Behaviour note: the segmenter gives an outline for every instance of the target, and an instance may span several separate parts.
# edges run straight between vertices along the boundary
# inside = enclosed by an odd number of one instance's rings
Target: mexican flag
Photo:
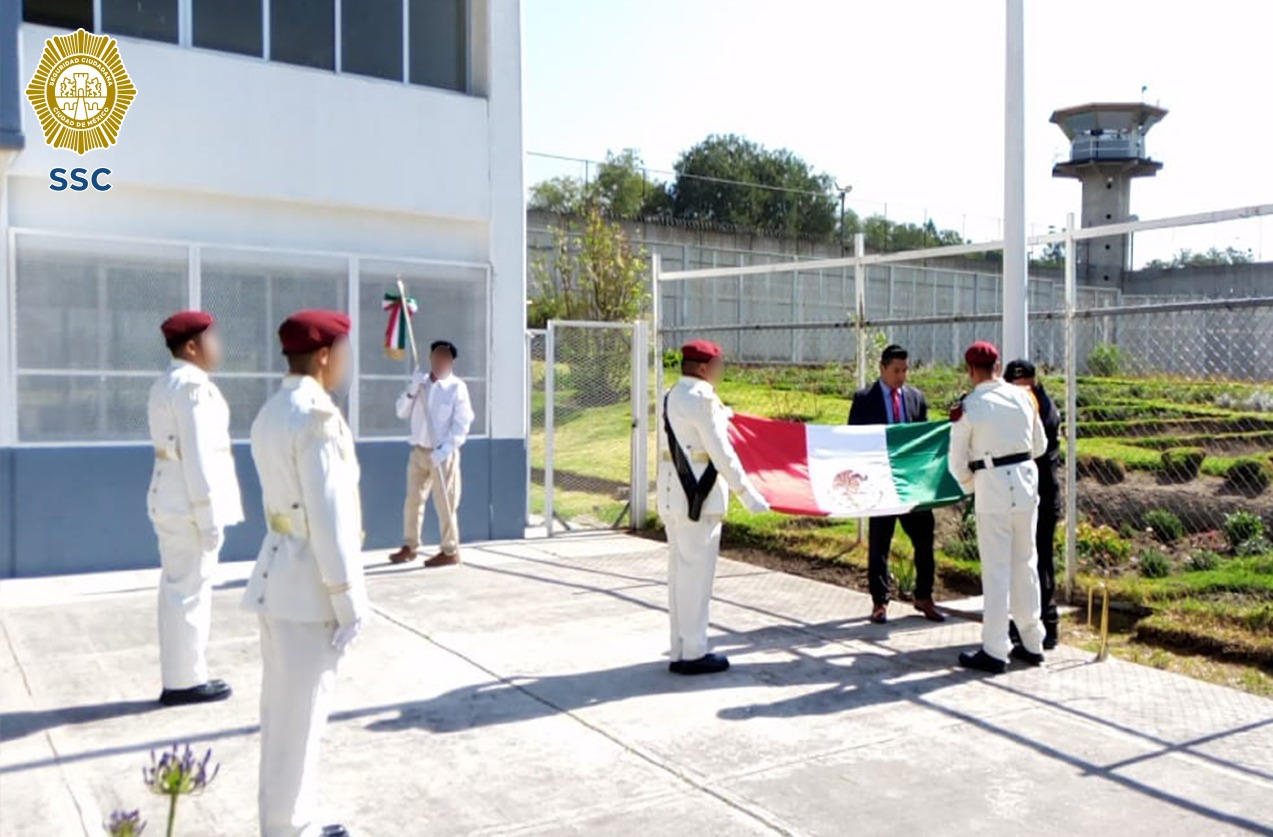
[[[729,434],[746,472],[774,510],[790,514],[852,518],[894,515],[953,504],[965,496],[947,467],[950,425],[947,421],[873,426],[813,425],[734,414]]]

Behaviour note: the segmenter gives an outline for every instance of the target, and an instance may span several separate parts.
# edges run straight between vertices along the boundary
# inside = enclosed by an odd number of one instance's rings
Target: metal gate
[[[557,532],[641,526],[647,513],[649,485],[649,345],[647,324],[643,321],[628,323],[550,321],[546,330],[528,332],[530,465],[527,520],[528,528],[543,527],[549,537]]]

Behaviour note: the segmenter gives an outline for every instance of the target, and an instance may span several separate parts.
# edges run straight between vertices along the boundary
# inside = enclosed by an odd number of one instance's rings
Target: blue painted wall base
[[[145,496],[154,459],[149,446],[95,447],[70,446],[41,448],[0,448],[0,577],[22,577],[159,566],[156,540],[146,513]],[[526,495],[526,446],[521,439],[470,439],[461,454],[462,497],[459,514],[462,541],[519,538],[523,536]],[[402,545],[402,518],[408,445],[401,441],[358,442],[366,548],[392,550]],[[265,532],[259,487],[247,444],[236,444],[235,455],[247,521],[228,530],[222,560],[254,560]],[[429,506],[422,543],[438,543],[437,517]]]

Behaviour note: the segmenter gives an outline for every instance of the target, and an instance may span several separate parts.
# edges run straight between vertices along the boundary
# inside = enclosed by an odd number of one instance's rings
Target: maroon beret
[[[162,322],[160,327],[165,341],[170,342],[189,339],[201,334],[214,324],[215,320],[211,315],[200,311],[183,311],[172,315]]]
[[[309,309],[296,312],[285,320],[279,328],[279,336],[284,354],[305,354],[331,346],[340,338],[350,333],[351,319],[343,313],[329,310]]]
[[[1000,356],[997,348],[991,343],[987,341],[976,341],[968,347],[965,353],[965,362],[973,366],[991,366],[998,362]]]
[[[682,346],[681,352],[684,360],[698,362],[708,362],[722,355],[722,350],[716,343],[700,339],[688,342]]]

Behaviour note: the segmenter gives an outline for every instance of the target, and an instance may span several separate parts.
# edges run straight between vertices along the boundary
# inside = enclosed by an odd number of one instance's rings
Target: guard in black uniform
[[[1058,409],[1037,378],[1035,365],[1027,360],[1019,359],[1010,362],[1005,368],[1003,375],[1006,382],[1028,389],[1034,397],[1047,439],[1046,453],[1036,460],[1039,474],[1039,503],[1036,533],[1037,564],[1041,596],[1041,615],[1045,630],[1044,649],[1054,649],[1058,641],[1058,615],[1055,599],[1056,584],[1054,554],[1056,527],[1061,514],[1061,499],[1059,479],[1059,430],[1061,421]],[[1011,631],[1014,642],[1019,642],[1016,626],[1012,624]]]

